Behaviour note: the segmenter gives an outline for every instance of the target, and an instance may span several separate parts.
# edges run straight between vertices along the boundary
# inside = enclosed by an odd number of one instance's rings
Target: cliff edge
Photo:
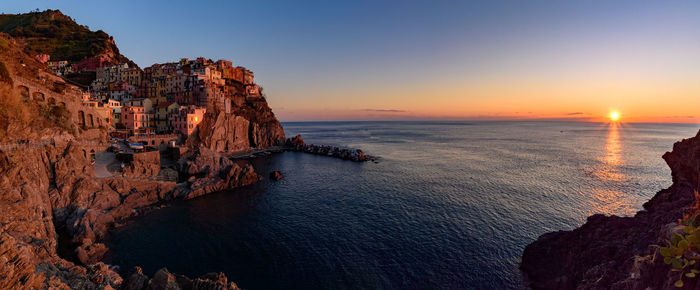
[[[700,190],[700,132],[695,137],[683,140],[674,144],[672,151],[664,154],[663,158],[671,169],[673,184],[668,188],[660,191],[650,200],[643,205],[643,210],[632,217],[604,216],[599,214],[589,217],[584,225],[571,231],[561,231],[544,234],[525,248],[522,259],[521,269],[527,276],[533,289],[679,289],[672,285],[678,278],[678,274],[671,271],[669,266],[665,265],[658,249],[677,231],[678,221],[691,211],[695,211],[696,199],[694,191]],[[698,289],[700,283],[686,283],[686,289]]]

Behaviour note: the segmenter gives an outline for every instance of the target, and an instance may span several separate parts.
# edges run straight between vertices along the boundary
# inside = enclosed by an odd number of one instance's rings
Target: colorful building
[[[123,106],[122,108],[121,121],[125,128],[132,134],[151,134],[155,132],[155,129],[150,125],[152,122],[153,114],[148,112],[144,107],[138,106]]]
[[[77,63],[72,65],[72,70],[77,72],[80,71],[95,71],[99,68],[103,67],[107,65],[109,60],[106,56],[98,55],[98,56],[86,58]]]
[[[169,119],[174,132],[182,134],[188,136],[192,133],[198,124],[203,120],[206,109],[199,107],[189,105],[191,106],[183,106],[178,109],[171,114]]]
[[[178,110],[180,106],[176,103],[170,102],[164,102],[166,103],[161,103],[157,105],[155,110],[156,128],[157,133],[169,133],[173,131],[173,128],[170,123],[169,116]]]

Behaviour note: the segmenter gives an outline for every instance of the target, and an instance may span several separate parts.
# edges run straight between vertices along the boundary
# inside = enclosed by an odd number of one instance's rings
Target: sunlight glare
[[[610,120],[614,122],[619,120],[620,118],[620,113],[616,111],[612,111],[609,116]]]

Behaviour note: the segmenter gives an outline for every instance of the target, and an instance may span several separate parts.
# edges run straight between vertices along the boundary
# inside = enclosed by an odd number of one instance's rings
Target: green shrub
[[[679,276],[678,280],[673,284],[679,288],[684,286],[683,278],[694,278],[700,274],[699,264],[697,262],[700,258],[700,214],[681,220],[681,223],[684,227],[683,234],[676,233],[671,240],[667,241],[667,246],[659,249],[660,254],[664,257],[664,262],[672,267],[671,271],[678,272]]]

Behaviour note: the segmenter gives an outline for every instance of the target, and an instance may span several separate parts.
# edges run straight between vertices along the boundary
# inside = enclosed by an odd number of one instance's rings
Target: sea
[[[379,158],[377,162],[360,163],[296,152],[285,152],[259,158],[251,161],[264,179],[257,184],[221,192],[186,201],[171,202],[166,207],[132,219],[125,226],[112,230],[106,241],[110,249],[105,261],[126,275],[137,265],[149,276],[164,266],[171,272],[194,277],[210,272],[223,272],[240,287],[247,289],[524,289],[528,284],[519,267],[523,248],[546,232],[575,229],[593,214],[632,216],[658,191],[671,185],[670,171],[661,156],[672,148],[674,142],[695,136],[700,124],[629,124],[533,122],[306,122],[282,124],[288,137],[301,134],[307,144],[321,144],[360,149]],[[271,170],[281,170],[285,178],[275,182],[268,177]]]

